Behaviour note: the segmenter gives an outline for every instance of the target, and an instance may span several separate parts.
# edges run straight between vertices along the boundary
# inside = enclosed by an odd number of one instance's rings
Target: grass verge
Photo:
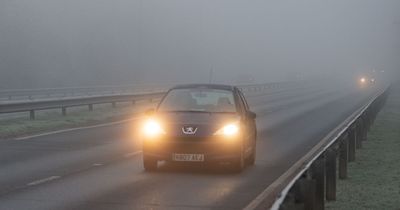
[[[337,202],[329,202],[326,209],[333,210],[367,210],[371,209],[384,210],[400,210],[400,84],[393,88],[386,105],[381,111],[378,116],[368,135],[368,140],[363,143],[363,148],[357,151],[357,157],[355,162],[349,164],[349,178],[345,180],[339,180],[338,185],[337,198]]]

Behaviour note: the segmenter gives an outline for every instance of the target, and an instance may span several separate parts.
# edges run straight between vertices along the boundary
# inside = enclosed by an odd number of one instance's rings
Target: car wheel
[[[232,168],[233,172],[239,173],[240,172],[244,169],[245,165],[245,159],[244,154],[243,147],[242,145],[241,151],[239,157],[235,158],[235,159],[232,163]]]
[[[155,171],[157,169],[158,165],[158,161],[155,159],[150,157],[144,156],[143,159],[143,165],[146,171]]]
[[[253,150],[251,154],[248,158],[247,161],[248,165],[253,165],[255,164],[256,154],[256,141],[254,140]]]
[[[254,150],[251,155],[248,157],[247,162],[248,165],[254,165],[255,163],[256,156],[256,152]]]

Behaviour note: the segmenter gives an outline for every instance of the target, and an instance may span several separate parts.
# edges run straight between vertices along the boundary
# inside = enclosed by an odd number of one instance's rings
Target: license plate
[[[204,162],[204,154],[180,154],[174,153],[172,156],[172,160],[174,161],[191,162]]]

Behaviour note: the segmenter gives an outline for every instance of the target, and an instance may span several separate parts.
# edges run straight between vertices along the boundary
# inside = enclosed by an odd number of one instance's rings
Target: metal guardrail
[[[290,81],[292,82],[277,82],[261,84],[240,85],[238,87],[241,91],[245,92],[254,91],[259,91],[269,89],[280,88],[285,86],[286,87],[290,85],[296,85],[302,83],[298,81],[296,82]]]
[[[0,100],[5,101],[10,101],[16,99],[26,99],[31,100],[40,98],[53,98],[57,97],[59,98],[68,97],[87,96],[100,95],[129,94],[149,92],[158,92],[167,90],[170,87],[174,85],[170,84],[165,84],[161,85],[136,85],[114,86],[103,86],[81,87],[52,88],[32,89],[18,89],[4,90],[0,90]]]
[[[137,94],[113,95],[88,97],[74,98],[54,100],[47,100],[27,102],[12,103],[0,104],[0,114],[3,113],[30,112],[30,119],[35,119],[35,110],[41,110],[61,108],[62,109],[62,113],[65,117],[67,107],[85,106],[86,105],[88,106],[90,111],[93,110],[93,105],[98,104],[112,103],[113,107],[115,107],[117,102],[130,102],[134,103],[139,100],[152,100],[157,98],[161,98],[164,94],[164,92],[155,92],[157,93]]]
[[[321,210],[325,209],[325,201],[331,201],[336,200],[336,186],[337,176],[341,179],[347,179],[347,164],[356,160],[356,149],[362,148],[362,142],[367,140],[367,134],[378,113],[385,103],[390,90],[390,85],[377,94],[364,106],[360,108],[333,130],[304,156],[299,160],[287,171],[265,190],[245,208],[245,210],[254,209],[290,210],[294,209],[315,210]]]
[[[35,111],[39,110],[54,109],[61,108],[63,116],[65,116],[67,112],[68,107],[84,106],[88,106],[90,111],[93,110],[93,104],[101,104],[112,103],[113,107],[115,107],[117,102],[127,102],[132,101],[133,103],[138,100],[152,100],[157,98],[161,98],[165,93],[164,91],[158,92],[139,94],[117,94],[97,96],[89,96],[74,98],[50,99],[34,101],[16,102],[4,103],[0,103],[0,114],[8,113],[25,112],[30,112],[30,119],[35,119]],[[275,88],[279,88],[283,86],[287,86],[289,84],[296,84],[298,83],[280,82],[271,83],[248,85],[243,85],[238,87],[243,91],[248,92],[259,91],[267,89]]]

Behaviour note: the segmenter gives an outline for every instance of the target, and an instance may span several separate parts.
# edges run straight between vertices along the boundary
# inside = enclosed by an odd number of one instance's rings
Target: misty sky
[[[211,68],[215,71],[215,81],[229,82],[237,76],[247,74],[256,77],[257,82],[289,80],[291,75],[301,74],[305,76],[331,74],[331,72],[360,72],[375,69],[383,69],[387,71],[396,71],[400,65],[400,0],[295,0],[291,1],[281,0],[270,1],[260,0],[113,0],[0,0],[0,89],[53,87],[64,86],[122,85],[142,83],[172,83],[207,82]]]

